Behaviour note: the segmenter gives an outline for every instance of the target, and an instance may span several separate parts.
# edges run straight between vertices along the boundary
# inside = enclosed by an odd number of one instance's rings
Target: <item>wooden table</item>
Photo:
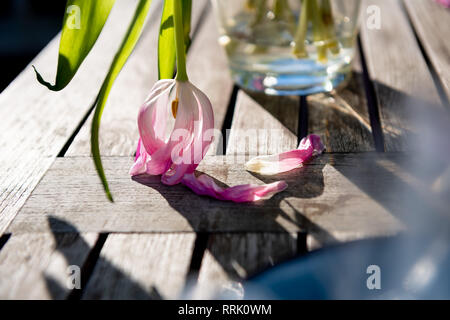
[[[138,135],[136,121],[137,111],[157,78],[156,51],[161,1],[154,1],[144,35],[114,86],[101,124],[101,151],[115,200],[114,205],[107,201],[92,163],[89,142],[93,102],[127,24],[118,24],[111,21],[128,21],[134,9],[129,0],[119,0],[96,46],[70,85],[63,92],[53,93],[37,83],[32,69],[29,65],[0,96],[1,137],[0,146],[0,298],[79,299],[211,297],[218,292],[239,292],[241,281],[252,274],[294,256],[332,244],[359,239],[393,235],[409,227],[397,196],[406,189],[415,196],[417,177],[406,169],[416,146],[412,141],[417,135],[417,118],[448,124],[448,101],[450,97],[450,43],[448,39],[450,13],[429,0],[363,0],[359,52],[354,68],[354,77],[347,88],[336,93],[299,97],[272,97],[246,92],[234,86],[230,78],[224,51],[219,47],[216,21],[207,0],[195,0],[193,11],[193,42],[188,55],[188,68],[191,81],[210,96],[215,112],[215,127],[229,132],[225,156],[220,155],[221,146],[214,147],[198,169],[229,185],[248,182],[263,183],[276,179],[249,174],[241,164],[228,164],[226,157],[273,153],[295,148],[300,138],[309,133],[320,134],[328,151],[303,168],[275,178],[288,180],[289,189],[266,202],[240,205],[197,196],[182,186],[166,187],[151,177],[131,179],[128,174]],[[58,36],[32,62],[48,79],[54,75],[58,44]],[[381,30],[369,30],[365,24],[367,6],[373,3],[381,8]],[[81,267],[82,290],[72,290],[66,286],[70,264]],[[251,129],[258,140],[258,150],[248,150],[242,132]],[[277,129],[268,137],[254,128]]]

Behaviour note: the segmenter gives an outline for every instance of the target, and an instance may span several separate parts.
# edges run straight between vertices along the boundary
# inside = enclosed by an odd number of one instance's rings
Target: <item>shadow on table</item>
[[[314,228],[320,230],[320,226],[317,226],[293,207],[294,215],[290,215],[280,208],[280,204],[287,198],[302,198],[306,199],[318,197],[323,193],[324,187],[323,175],[322,171],[325,163],[315,163],[314,165],[306,166],[287,173],[269,177],[253,174],[261,183],[269,183],[282,180],[286,181],[289,185],[288,189],[274,196],[270,199],[253,203],[239,203],[225,202],[210,198],[198,196],[200,202],[209,208],[220,208],[220,212],[211,212],[209,217],[200,217],[193,210],[197,205],[187,206],[185,202],[174,196],[173,187],[168,187],[155,184],[161,178],[152,176],[143,175],[132,177],[133,180],[157,191],[167,200],[168,204],[190,222],[195,231],[212,231],[216,228],[218,232],[245,232],[247,226],[249,232],[289,232],[277,220],[281,217],[288,222],[298,226],[300,231]],[[225,188],[229,186],[215,178],[211,177],[219,187]],[[185,192],[193,193],[186,187],[177,185]],[[197,175],[206,173],[197,171]],[[207,224],[201,224],[202,218]],[[227,208],[233,209],[227,213]],[[192,198],[198,197],[192,194]],[[238,225],[240,219],[241,226]],[[242,216],[245,212],[246,217]]]
[[[360,165],[371,170],[373,182],[369,183],[352,172],[348,167],[340,166],[338,161],[334,162],[333,167],[395,216],[401,219],[407,226],[416,229],[423,229],[427,226],[431,226],[444,216],[448,219],[448,208],[450,196],[450,151],[448,137],[450,137],[450,117],[448,102],[444,99],[437,101],[429,101],[424,98],[431,95],[426,92],[416,92],[413,97],[376,81],[374,85],[377,89],[378,99],[381,103],[379,111],[384,144],[387,153],[376,154],[372,157],[366,157]],[[383,181],[386,187],[382,189]]]
[[[73,289],[67,298],[75,300],[80,299],[119,299],[160,300],[162,298],[155,287],[145,288],[135,281],[128,275],[116,267],[101,255],[99,251],[106,239],[101,233],[94,247],[91,247],[80,235],[77,229],[72,225],[63,220],[49,216],[48,222],[56,243],[56,250],[62,254],[69,266],[79,264],[78,257],[72,254],[68,254],[70,250],[64,250],[77,242],[77,251],[81,254],[89,252],[89,254],[81,267],[81,289]],[[54,299],[65,296],[67,291],[60,282],[49,276],[45,275],[46,282],[48,290]],[[69,232],[62,233],[57,233],[54,230],[62,227]],[[96,277],[91,276],[95,271]]]
[[[254,175],[261,183],[268,183],[281,180],[285,180],[289,185],[288,189],[274,196],[270,199],[253,203],[237,203],[221,201],[203,196],[198,196],[185,186],[166,186],[161,184],[159,176],[140,175],[131,178],[132,180],[153,189],[163,196],[169,205],[186,219],[195,231],[204,232],[289,232],[277,221],[280,217],[291,223],[300,227],[296,231],[303,231],[303,226],[299,221],[312,224],[306,217],[302,217],[298,211],[297,216],[293,217],[280,209],[280,203],[287,197],[304,198],[313,198],[322,194],[324,186],[322,170],[325,163],[312,166],[307,166],[288,173],[269,178]],[[215,177],[210,177],[221,187],[229,187]],[[197,175],[206,173],[197,171]],[[307,179],[309,183],[301,183]]]
[[[291,172],[268,178],[262,176],[254,175],[263,184],[285,179],[290,188],[267,200],[255,203],[237,204],[194,195],[187,187],[182,186],[166,187],[159,183],[160,178],[144,175],[133,177],[134,181],[154,189],[164,197],[169,205],[187,220],[196,232],[212,232],[203,245],[205,250],[227,274],[231,282],[238,286],[242,278],[253,274],[306,251],[306,233],[313,233],[328,243],[337,241],[329,232],[315,223],[307,216],[290,204],[289,199],[310,199],[320,196],[324,189],[324,180],[322,171],[325,163],[318,162],[312,165],[297,169]],[[179,194],[187,194],[192,201],[189,205],[178,197],[174,197],[174,188],[180,188]],[[198,270],[191,270],[191,276],[188,280],[188,285],[192,280],[192,276],[197,278],[203,255],[197,260]],[[258,253],[253,252],[251,241],[260,241],[257,246],[262,247]],[[228,188],[226,184],[212,177],[219,186]],[[248,260],[250,254],[257,254],[258,258],[253,261]],[[313,205],[316,214],[321,214],[320,210],[327,210]],[[265,235],[266,231],[272,237],[277,239],[276,243]],[[251,240],[251,234],[259,234],[258,239]],[[296,226],[296,229],[286,229],[286,225]],[[292,244],[297,248],[295,252],[291,252]],[[233,292],[239,289],[233,288],[225,288]]]
[[[350,167],[341,161],[345,155],[333,154],[330,161],[323,161],[319,158],[302,168],[274,177],[253,175],[264,184],[284,179],[288,182],[289,188],[271,199],[260,203],[236,204],[195,196],[184,186],[165,186],[160,183],[160,177],[142,176],[133,177],[134,181],[154,189],[164,197],[170,206],[186,219],[195,231],[217,233],[248,233],[246,229],[258,234],[266,232],[282,234],[288,241],[298,241],[292,233],[305,234],[313,234],[328,243],[337,242],[335,237],[311,219],[305,212],[309,206],[316,206],[313,213],[320,215],[339,203],[322,204],[322,207],[312,204],[307,204],[300,210],[290,203],[290,199],[313,199],[322,195],[325,187],[323,170],[326,164],[330,165],[370,197],[407,225],[420,225],[440,222],[431,213],[442,211],[434,197],[426,192],[435,186],[445,168],[449,168],[448,129],[448,115],[428,112],[410,105],[413,100],[405,98],[409,112],[401,111],[401,115],[413,114],[416,120],[413,128],[402,128],[402,130],[412,130],[413,146],[418,146],[410,156],[406,155],[367,153],[360,162],[354,162]],[[96,268],[100,268],[101,274],[112,274],[117,283],[110,283],[111,295],[115,297],[148,299],[153,298],[161,298],[154,287],[148,291],[101,256],[97,260],[94,254],[88,258],[86,268],[95,268],[88,263],[94,263]],[[231,247],[227,248],[230,255],[211,250],[211,236],[205,247],[214,259],[228,274],[231,279],[242,280],[242,274],[250,275],[258,271],[254,266],[247,263],[249,257],[241,255]],[[257,267],[263,269],[292,256],[288,251],[275,248],[263,263]],[[52,230],[72,228],[74,233],[78,232],[73,226],[55,227],[66,222],[52,218],[49,222]],[[387,127],[385,137],[403,144],[403,137]],[[55,293],[63,289],[52,279],[47,279],[49,290]],[[54,233],[59,247],[64,245],[58,234]],[[87,288],[96,290],[94,282],[87,282]],[[83,241],[83,250],[91,252],[90,246]],[[286,225],[297,226],[297,229],[286,230]],[[229,242],[229,246],[246,244]],[[101,291],[97,297],[104,297],[105,291]],[[66,256],[68,264],[72,263],[70,256]],[[217,185],[225,185],[216,179]],[[96,298],[95,292],[88,297]],[[119,289],[124,291],[119,293],[113,291]],[[200,268],[201,260],[196,262]],[[391,92],[392,95],[400,94]]]
[[[287,190],[264,202],[242,204],[226,203],[212,199],[199,198],[199,202],[208,209],[195,210],[200,206],[195,201],[189,204],[174,196],[174,187],[160,186],[159,177],[142,176],[134,177],[133,180],[154,189],[166,199],[167,203],[185,218],[195,231],[245,232],[246,225],[249,232],[270,232],[282,234],[292,241],[297,241],[298,251],[303,254],[306,250],[306,233],[312,234],[323,243],[334,243],[339,242],[331,233],[313,221],[304,211],[312,211],[316,215],[321,215],[327,212],[331,205],[320,203],[305,203],[301,210],[290,203],[292,199],[311,199],[321,196],[324,190],[324,183],[323,170],[325,162],[316,161],[316,162],[288,173],[282,174],[272,177],[253,175],[264,184],[285,179],[289,186]],[[297,118],[291,118],[286,119],[285,112],[279,105],[298,108],[298,100],[295,104],[286,97],[269,97],[261,95],[247,93],[266,111],[270,113],[273,117],[284,124],[292,133],[297,134]],[[231,266],[230,256],[213,252],[210,247],[211,241],[206,245],[208,251],[219,265],[224,268],[232,279],[239,279],[242,272],[249,275],[257,272],[251,264],[239,261],[241,257],[236,253],[231,255],[238,260],[233,262],[240,266],[236,269]],[[286,252],[281,254],[277,253],[266,258],[274,260],[258,266],[262,269],[291,256]],[[345,115],[345,121],[361,121],[346,110],[336,109],[333,113]],[[291,232],[286,229],[286,225],[295,225],[300,233],[295,240]],[[177,186],[180,190],[180,194],[186,192],[187,187]],[[219,186],[228,187],[220,181],[214,179]],[[230,225],[230,221],[238,225],[238,227]],[[220,213],[215,212],[215,208],[220,208]],[[370,132],[366,129],[365,134],[370,136]],[[347,94],[354,98],[354,94]],[[188,197],[193,200],[195,196]],[[284,224],[279,224],[281,219]]]

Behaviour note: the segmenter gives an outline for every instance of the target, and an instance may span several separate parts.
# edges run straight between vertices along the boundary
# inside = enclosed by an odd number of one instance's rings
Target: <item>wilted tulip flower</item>
[[[139,112],[138,125],[140,137],[136,153],[135,162],[130,171],[131,175],[147,174],[154,175],[162,175],[161,182],[170,185],[182,183],[200,195],[207,195],[220,200],[227,200],[237,202],[247,202],[267,199],[286,188],[287,184],[283,181],[264,185],[255,185],[249,184],[224,188],[219,187],[212,178],[206,175],[195,176],[194,171],[206,153],[212,141],[214,125],[214,117],[210,101],[205,94],[188,81],[166,80],[160,80],[154,86],[149,96]],[[167,124],[172,116],[176,119],[172,129],[167,130]]]
[[[160,80],[154,86],[149,96],[139,112],[138,124],[140,139],[136,155],[136,161],[129,174],[134,175],[145,173],[152,175],[162,175],[162,183],[169,185],[179,184],[185,173],[192,173],[206,153],[212,141],[210,136],[214,126],[214,116],[210,101],[206,95],[188,81],[166,80]],[[167,125],[172,115],[176,118],[173,128],[168,130]],[[171,102],[170,99],[175,91],[175,96]]]

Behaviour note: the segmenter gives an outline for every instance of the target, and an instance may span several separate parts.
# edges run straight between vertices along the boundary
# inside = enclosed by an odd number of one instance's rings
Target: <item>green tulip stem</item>
[[[174,0],[174,23],[175,43],[176,51],[177,69],[177,73],[175,79],[183,82],[188,81],[188,78],[186,68],[186,59],[185,40],[183,23],[182,18],[182,11],[181,0]]]

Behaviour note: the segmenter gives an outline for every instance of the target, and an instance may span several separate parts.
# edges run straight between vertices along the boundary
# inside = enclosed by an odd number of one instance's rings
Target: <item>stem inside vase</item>
[[[220,42],[225,48],[228,56],[233,77],[238,84],[251,90],[263,91],[269,94],[306,94],[332,90],[348,78],[355,50],[356,26],[356,15],[350,15],[358,11],[348,3],[359,6],[359,0],[254,0],[238,1],[215,0],[216,8],[220,13],[223,33]],[[342,10],[351,7],[350,13]],[[235,4],[233,10],[228,9]]]

